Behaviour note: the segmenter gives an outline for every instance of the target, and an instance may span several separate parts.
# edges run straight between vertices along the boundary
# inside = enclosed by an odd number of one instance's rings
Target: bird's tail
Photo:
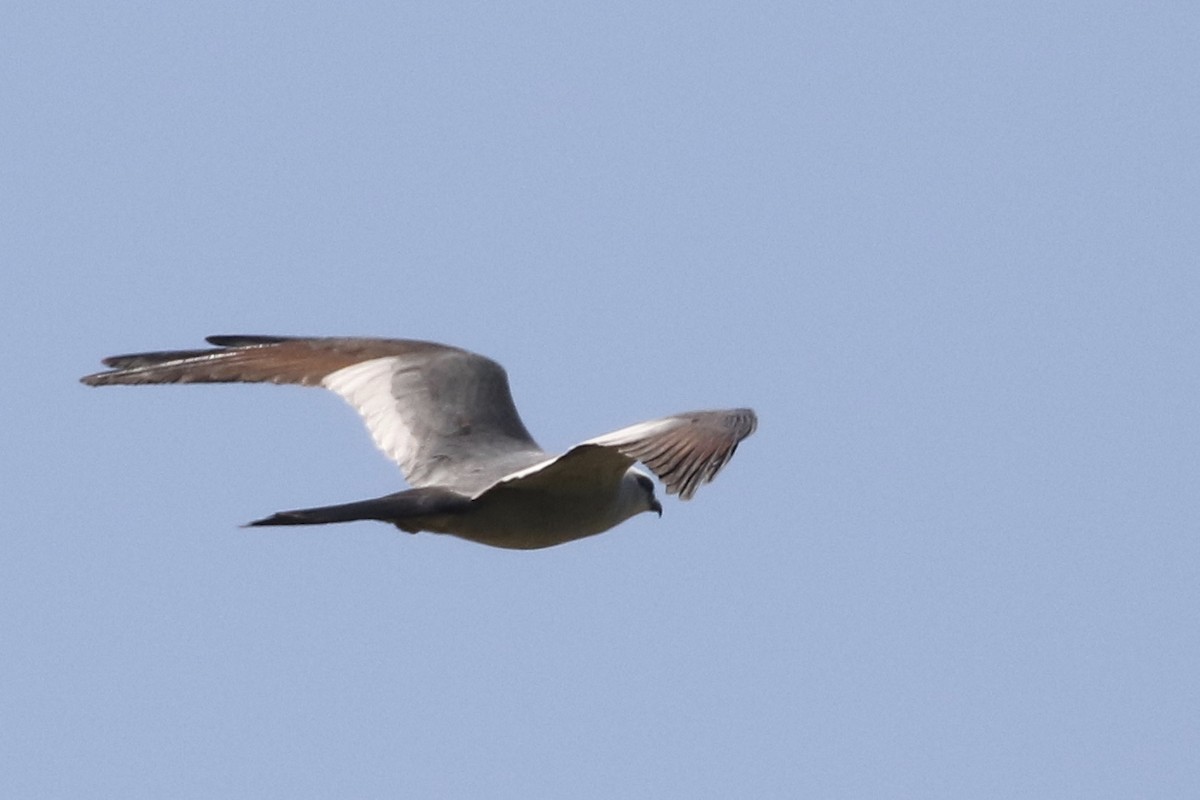
[[[433,516],[462,513],[470,507],[470,498],[444,488],[428,487],[409,490],[377,498],[343,504],[278,512],[268,517],[250,522],[245,526],[315,525],[363,520],[376,520],[390,523],[408,532],[415,532],[424,529],[423,522]]]

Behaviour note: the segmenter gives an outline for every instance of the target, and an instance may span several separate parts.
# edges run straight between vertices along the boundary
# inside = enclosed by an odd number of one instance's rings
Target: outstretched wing
[[[635,424],[581,443],[580,447],[595,445],[611,447],[628,457],[641,462],[663,482],[669,494],[678,494],[681,499],[691,499],[700,485],[711,481],[732,457],[739,443],[755,431],[758,419],[752,409],[743,408],[728,410],[695,411]]]
[[[533,464],[503,477],[497,484],[551,480],[568,481],[579,478],[584,470],[589,473],[611,473],[614,481],[636,461],[642,462],[664,483],[668,494],[678,494],[681,499],[688,500],[693,497],[700,484],[710,482],[732,457],[739,443],[757,429],[757,418],[752,409],[739,409],[690,412],[636,424],[580,443],[560,456]]]
[[[87,385],[238,382],[264,382],[326,387],[342,397],[359,412],[377,445],[401,467],[410,486],[440,485],[472,493],[512,470],[546,457],[525,428],[513,403],[505,371],[497,362],[461,349],[424,341],[357,338],[304,338],[257,336],[210,336],[211,349],[143,353],[108,357],[102,362],[113,369],[81,378]]]

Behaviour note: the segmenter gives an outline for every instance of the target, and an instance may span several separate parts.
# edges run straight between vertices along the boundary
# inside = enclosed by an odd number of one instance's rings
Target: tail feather
[[[244,527],[327,524],[363,520],[373,520],[391,523],[408,532],[422,530],[422,519],[430,516],[462,513],[471,506],[470,498],[446,489],[435,487],[426,487],[397,493],[377,498],[337,505],[282,511],[249,523]]]

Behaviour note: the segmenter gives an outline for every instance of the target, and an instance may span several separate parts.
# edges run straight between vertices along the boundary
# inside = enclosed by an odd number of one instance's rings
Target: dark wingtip
[[[109,382],[107,378],[113,372],[99,372],[86,375],[78,379],[81,384],[94,387],[105,385]],[[131,357],[127,356],[110,356],[101,359],[101,363],[108,367],[116,368],[122,366],[120,362]]]

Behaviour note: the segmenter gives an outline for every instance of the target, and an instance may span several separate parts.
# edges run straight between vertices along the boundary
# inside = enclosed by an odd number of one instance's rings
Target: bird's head
[[[642,511],[654,511],[660,518],[662,515],[662,507],[655,495],[655,485],[653,479],[645,473],[635,468],[631,468],[626,475],[626,481],[632,483],[636,503],[638,504],[638,514]]]

